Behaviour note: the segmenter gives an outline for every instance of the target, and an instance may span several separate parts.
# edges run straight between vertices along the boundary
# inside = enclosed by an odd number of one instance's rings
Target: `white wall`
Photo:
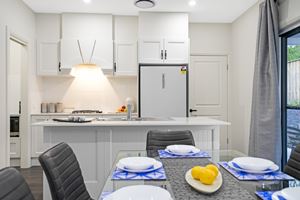
[[[1,126],[0,135],[0,168],[9,165],[9,160],[7,156],[8,147],[5,142],[8,142],[9,138],[7,134],[7,126],[6,122],[8,117],[5,112],[7,106],[6,101],[7,96],[6,93],[6,39],[5,26],[8,26],[9,30],[17,36],[25,40],[28,42],[29,64],[28,66],[29,68],[28,72],[29,76],[29,98],[32,102],[29,102],[28,107],[29,111],[35,108],[30,104],[36,102],[34,101],[39,101],[39,97],[38,88],[36,83],[35,68],[35,53],[34,55],[35,44],[34,40],[35,36],[35,18],[33,12],[20,0],[2,0],[0,8],[0,54],[1,58],[0,65],[0,78],[1,82],[0,87],[0,104],[1,108],[0,119],[0,128]],[[24,147],[22,150],[23,155],[21,156],[28,155],[29,147]],[[23,138],[25,142],[28,139],[26,134]],[[25,161],[22,166],[27,166]]]
[[[231,24],[220,24],[214,23],[216,24],[194,23],[190,23],[189,26],[190,47],[190,51],[192,55],[229,55],[231,51]]]
[[[280,28],[283,29],[290,29],[300,26],[300,11],[299,13],[300,5],[300,1],[298,0],[280,0],[279,12],[280,14]]]
[[[250,126],[251,115],[252,93],[256,46],[257,31],[259,12],[259,5],[258,3],[252,7],[232,24],[232,55],[231,64],[229,68],[230,79],[229,88],[229,121],[233,124],[229,127],[229,131],[231,134],[231,148],[247,153],[248,153]]]

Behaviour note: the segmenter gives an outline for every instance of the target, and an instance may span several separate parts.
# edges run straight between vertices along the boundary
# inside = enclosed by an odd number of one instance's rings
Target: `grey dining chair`
[[[55,200],[92,200],[86,188],[80,167],[77,159],[73,151],[69,145],[65,143],[61,143],[46,151],[39,156],[39,161],[43,169],[48,181],[51,193],[52,199]]]
[[[298,144],[294,150],[293,150],[289,159],[287,163],[284,168],[284,172],[290,175],[299,180],[300,180],[300,144]]]
[[[150,130],[147,135],[147,138],[146,149],[149,156],[157,156],[158,154],[157,150],[164,149],[169,145],[180,144],[188,145],[192,145],[195,146],[195,144],[192,132],[188,130],[180,131],[166,131],[154,130]]]
[[[33,194],[32,193],[28,185],[23,177],[20,173],[19,171],[14,168],[8,167],[10,168],[5,168],[0,170],[0,200],[34,200]]]

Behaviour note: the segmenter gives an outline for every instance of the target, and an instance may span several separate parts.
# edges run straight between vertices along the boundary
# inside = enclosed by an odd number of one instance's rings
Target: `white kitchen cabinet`
[[[43,144],[43,127],[39,126],[32,126],[31,129],[31,158],[38,158],[40,154],[44,152],[45,148]],[[46,120],[50,120],[52,118],[49,116],[41,116],[37,117],[31,117],[32,123],[41,122]]]
[[[164,47],[163,40],[159,38],[153,38],[151,39],[140,39],[139,42],[139,63],[153,63],[157,64],[164,63],[164,55],[163,57],[164,51]]]
[[[169,64],[181,64],[188,63],[189,59],[189,40],[171,39],[165,39],[164,42],[164,63]]]
[[[44,76],[53,75],[57,75],[60,69],[59,70],[60,64],[60,58],[59,60],[60,54],[60,42],[58,41],[37,41],[37,67],[38,65],[37,71],[38,75]]]
[[[148,64],[183,64],[188,63],[189,47],[189,40],[187,39],[140,39],[139,42],[139,63]]]
[[[115,74],[118,75],[129,75],[135,76],[137,75],[138,67],[137,48],[137,42],[127,41],[116,41],[115,44]]]
[[[121,76],[137,76],[138,70],[138,49],[137,45],[138,37],[138,17],[134,16],[115,16],[114,19],[114,58],[115,68],[114,75]]]
[[[20,158],[21,150],[20,137],[11,137],[10,140],[10,158]]]

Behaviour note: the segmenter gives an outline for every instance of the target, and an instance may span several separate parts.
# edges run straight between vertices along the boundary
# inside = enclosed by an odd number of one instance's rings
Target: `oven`
[[[20,117],[18,116],[11,116],[10,119],[10,137],[19,137],[20,135],[19,131],[20,129]]]

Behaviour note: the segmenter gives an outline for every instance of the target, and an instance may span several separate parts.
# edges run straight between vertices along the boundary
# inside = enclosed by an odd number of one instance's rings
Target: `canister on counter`
[[[51,113],[55,113],[55,103],[49,103],[48,106],[48,112]]]
[[[62,113],[64,110],[63,105],[64,104],[59,102],[57,103],[56,104],[56,112],[58,113]]]
[[[48,104],[46,103],[41,103],[41,113],[47,113],[48,111],[47,106],[48,108]]]

